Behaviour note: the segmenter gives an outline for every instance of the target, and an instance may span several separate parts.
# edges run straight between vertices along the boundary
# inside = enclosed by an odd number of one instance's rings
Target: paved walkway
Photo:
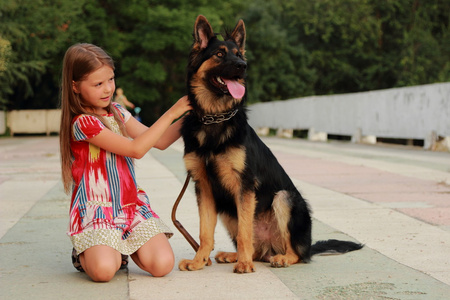
[[[256,272],[252,274],[233,274],[232,265],[215,263],[203,270],[194,272],[181,272],[176,268],[165,278],[154,278],[144,273],[131,261],[128,271],[119,271],[110,283],[92,283],[85,274],[75,271],[70,261],[71,245],[65,233],[67,227],[69,199],[63,192],[60,180],[58,144],[58,137],[35,137],[31,138],[0,138],[0,299],[277,299],[448,299],[450,294],[450,154],[431,152],[401,147],[388,147],[357,145],[345,143],[311,143],[306,141],[269,138],[264,139],[312,206],[314,221],[313,236],[315,240],[332,238],[355,240],[367,245],[362,250],[338,256],[316,256],[310,264],[298,264],[285,269],[275,269],[263,263],[256,263]],[[185,172],[182,160],[182,142],[164,151],[153,150],[137,163],[138,182],[151,196],[154,210],[173,228],[175,234],[171,241],[177,260],[194,257],[193,249],[172,225],[170,218],[171,209],[184,181]],[[177,217],[194,237],[198,237],[198,217],[192,183],[178,208]],[[232,250],[232,245],[222,227],[217,226],[215,250]]]

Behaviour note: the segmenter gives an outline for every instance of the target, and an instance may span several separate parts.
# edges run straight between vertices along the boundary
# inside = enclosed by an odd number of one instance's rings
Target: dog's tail
[[[358,250],[365,246],[362,244],[356,243],[348,241],[343,241],[332,239],[327,240],[323,240],[317,242],[311,246],[311,256],[318,254],[327,255],[337,254],[341,254],[353,251]]]

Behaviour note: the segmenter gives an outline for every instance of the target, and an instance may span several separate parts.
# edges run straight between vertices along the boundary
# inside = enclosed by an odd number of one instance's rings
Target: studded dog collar
[[[235,116],[238,111],[237,107],[236,109],[224,113],[220,113],[211,115],[206,115],[200,118],[200,121],[205,125],[215,124],[222,123],[222,122],[230,120],[231,118]]]

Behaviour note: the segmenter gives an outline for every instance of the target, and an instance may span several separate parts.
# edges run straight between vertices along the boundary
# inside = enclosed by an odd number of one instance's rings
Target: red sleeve
[[[81,141],[83,140],[92,138],[99,134],[106,126],[97,118],[93,116],[87,115],[81,115],[76,117],[73,123],[72,127],[74,139],[77,141]]]

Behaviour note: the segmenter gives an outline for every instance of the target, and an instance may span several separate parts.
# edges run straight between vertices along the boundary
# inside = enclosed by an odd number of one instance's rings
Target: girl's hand
[[[192,110],[192,108],[188,99],[188,96],[184,95],[186,96],[181,97],[169,110],[169,111],[173,116],[174,120],[177,119],[187,112],[187,111]]]

